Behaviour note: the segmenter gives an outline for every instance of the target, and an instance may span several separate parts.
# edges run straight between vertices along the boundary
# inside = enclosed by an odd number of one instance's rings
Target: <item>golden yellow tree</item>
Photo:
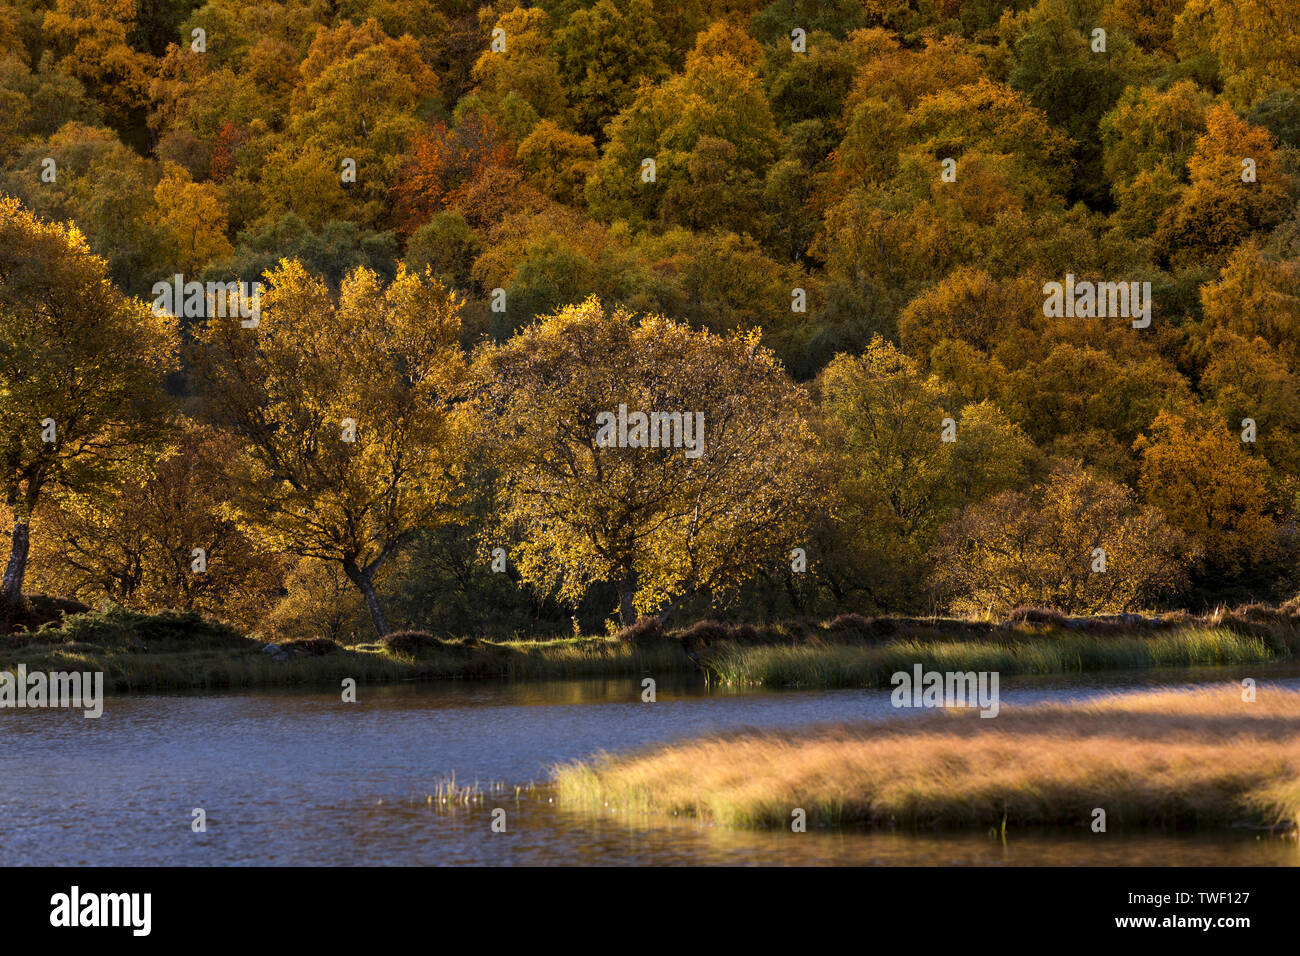
[[[1276,548],[1276,528],[1270,513],[1267,461],[1248,455],[1239,437],[1211,412],[1189,409],[1162,411],[1135,446],[1142,456],[1141,490],[1146,500],[1162,509],[1172,523],[1203,548],[1206,559],[1217,570],[1239,571],[1243,566],[1266,559]]]
[[[592,212],[597,218],[662,219],[689,226],[734,225],[721,210],[742,210],[762,196],[762,177],[776,156],[780,137],[756,68],[762,49],[738,27],[719,21],[700,35],[682,73],[657,86],[641,85],[631,103],[608,124],[609,140],[588,181],[585,192]],[[654,177],[650,177],[646,159],[654,160]]]
[[[3,599],[13,605],[20,600],[28,560],[32,519],[48,490],[94,491],[146,446],[162,441],[165,419],[162,379],[175,368],[179,337],[173,318],[154,314],[144,303],[124,297],[108,278],[104,261],[89,252],[83,235],[73,227],[40,222],[12,198],[0,197],[0,476],[5,504],[13,519],[8,562],[3,579]]]
[[[1057,468],[1046,481],[1025,492],[1009,491],[963,510],[941,533],[934,554],[933,581],[941,601],[954,610],[967,613],[1004,613],[1019,605],[1045,606],[1073,614],[1138,610],[1186,585],[1187,544],[1154,507],[1141,508],[1130,489],[1097,477],[1074,463]]]
[[[209,183],[194,183],[186,170],[175,163],[167,163],[163,177],[154,189],[156,227],[165,241],[169,265],[187,275],[196,275],[209,263],[230,256],[234,251],[225,234],[226,222],[219,188]]]
[[[1242,336],[1262,338],[1280,354],[1293,369],[1300,369],[1300,271],[1291,263],[1264,255],[1254,242],[1248,241],[1233,250],[1217,280],[1200,286],[1200,295],[1204,317],[1203,323],[1207,336],[1220,327]]]
[[[79,79],[102,97],[114,119],[124,122],[129,113],[144,103],[150,65],[150,57],[130,47],[129,37],[135,25],[136,4],[131,0],[57,0],[53,8],[45,14],[44,31],[59,52],[58,66],[62,71]]]
[[[210,427],[181,426],[169,448],[156,460],[142,463],[109,495],[63,495],[33,540],[32,580],[47,591],[91,602],[104,596],[123,606],[145,610],[181,609],[205,611],[246,626],[255,626],[268,611],[284,580],[284,563],[278,555],[258,549],[224,512],[235,487],[228,463],[238,460],[240,448],[235,438]]]
[[[804,398],[754,332],[719,336],[652,315],[638,321],[626,310],[607,313],[594,297],[536,322],[502,345],[484,347],[474,365],[486,421],[495,435],[500,527],[517,540],[509,555],[524,579],[576,602],[598,581],[618,588],[621,620],[630,624],[639,613],[667,617],[682,599],[697,593],[719,593],[757,575],[761,565],[796,544],[795,522],[808,493],[809,433],[804,416]]]
[[[1215,58],[1226,96],[1232,105],[1245,110],[1275,88],[1293,86],[1300,69],[1300,15],[1293,0],[1189,0],[1174,23],[1173,38],[1186,59],[1208,52]]]
[[[1179,194],[1179,203],[1163,213],[1154,237],[1157,256],[1175,265],[1218,263],[1227,252],[1254,232],[1271,229],[1284,219],[1292,179],[1271,133],[1242,119],[1230,108],[1221,104],[1205,110],[1206,131],[1196,140],[1196,148],[1186,163],[1191,184]]]
[[[421,59],[418,43],[409,35],[396,40],[386,35],[375,19],[358,26],[346,20],[332,29],[320,26],[299,68],[299,81],[291,96],[285,134],[267,157],[264,179],[267,202],[262,224],[272,223],[287,211],[295,212],[315,229],[336,218],[376,225],[390,216],[390,196],[408,141],[421,130],[420,109],[437,96],[437,77]]]
[[[388,626],[376,586],[377,575],[416,531],[448,521],[460,490],[460,469],[469,435],[461,412],[467,370],[459,344],[461,301],[434,278],[401,270],[388,287],[374,272],[359,268],[345,279],[336,302],[323,281],[312,276],[297,262],[285,261],[269,274],[258,327],[245,328],[238,317],[211,319],[200,333],[194,361],[219,418],[240,433],[247,444],[247,478],[232,502],[237,514],[258,545],[302,557],[337,562],[364,598],[378,634],[387,634]]]
[[[1245,429],[1254,424],[1253,449],[1294,483],[1300,478],[1300,377],[1264,339],[1258,336],[1248,338],[1224,329],[1216,329],[1204,344],[1209,360],[1201,379],[1202,390],[1212,397],[1213,404],[1223,415],[1229,426]]]

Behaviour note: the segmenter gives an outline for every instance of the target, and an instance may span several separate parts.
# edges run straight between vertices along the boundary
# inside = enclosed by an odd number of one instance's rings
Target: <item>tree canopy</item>
[[[1300,49],[1291,0],[1018,0],[1012,3],[519,0],[343,0],[339,2],[0,0],[0,449],[8,543],[7,601],[18,601],[30,551],[40,588],[147,607],[174,604],[240,620],[298,618],[335,634],[342,619],[303,596],[346,589],[379,630],[482,604],[501,629],[649,615],[979,612],[1024,599],[1081,610],[1287,599],[1300,590]],[[598,414],[702,414],[704,450],[596,444]],[[260,319],[215,311],[209,291],[262,285]],[[154,288],[200,283],[196,308],[159,309]],[[210,578],[187,578],[193,548],[208,548]],[[193,514],[175,515],[172,487],[193,488]],[[1107,550],[1106,571],[1093,570],[1088,545]]]

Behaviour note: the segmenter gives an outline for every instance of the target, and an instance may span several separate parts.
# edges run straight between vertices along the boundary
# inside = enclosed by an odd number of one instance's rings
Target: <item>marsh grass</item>
[[[467,785],[458,784],[454,772],[447,776],[436,780],[433,786],[425,796],[427,805],[442,808],[482,806],[487,799],[510,794],[511,789],[504,782],[496,781],[481,785],[477,780]],[[515,800],[519,799],[521,787],[517,786],[513,788]]]
[[[719,646],[700,658],[711,678],[723,684],[781,687],[887,687],[892,673],[911,670],[918,663],[928,670],[996,671],[1002,674],[1054,674],[1128,668],[1253,663],[1284,659],[1290,652],[1276,649],[1263,639],[1222,628],[1191,627],[1144,636],[1104,636],[1059,631],[1030,636],[1018,635],[971,640],[909,638],[876,645],[814,643],[786,646]]]
[[[604,756],[558,767],[555,774],[561,805],[589,811],[685,816],[733,827],[788,827],[793,808],[804,808],[810,826],[859,825],[916,828],[1041,827],[1088,828],[1095,807],[1106,810],[1108,829],[1252,826],[1293,832],[1300,823],[1300,694],[1263,688],[1255,702],[1244,702],[1238,685],[1114,696],[1081,705],[1004,706],[998,718],[984,719],[967,710],[941,711],[899,721],[821,726],[797,732],[744,732],[665,746],[627,757]]]

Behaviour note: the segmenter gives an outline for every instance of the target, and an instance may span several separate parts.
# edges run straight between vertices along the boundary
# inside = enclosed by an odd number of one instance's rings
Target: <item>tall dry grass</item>
[[[1288,651],[1272,647],[1263,638],[1236,633],[1225,628],[1190,627],[1143,636],[1116,636],[1055,632],[1032,636],[992,637],[975,640],[902,639],[874,645],[812,643],[786,646],[726,644],[706,652],[700,659],[711,678],[723,684],[780,687],[850,687],[889,686],[890,675],[900,670],[909,671],[917,663],[934,670],[985,670],[1008,674],[1054,674],[1129,668],[1257,663],[1286,658]]]
[[[892,722],[826,726],[795,732],[748,732],[667,746],[629,757],[604,757],[556,768],[560,799],[571,807],[685,815],[737,827],[788,827],[795,807],[805,809],[809,825],[857,824],[912,827],[1037,826],[1087,827],[1096,807],[1106,810],[1108,827],[1219,827],[1240,824],[1293,830],[1300,824],[1300,693],[1263,688],[1254,703],[1243,702],[1240,686],[1230,685],[1206,689],[1118,695],[1082,705],[1004,706],[998,718],[984,719],[972,711],[943,711]]]

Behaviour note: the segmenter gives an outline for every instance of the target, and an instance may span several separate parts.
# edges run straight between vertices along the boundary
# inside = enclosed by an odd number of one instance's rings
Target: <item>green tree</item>
[[[1073,143],[1076,174],[1074,194],[1094,205],[1107,203],[1109,196],[1100,176],[1101,154],[1097,133],[1100,119],[1117,101],[1127,85],[1142,72],[1130,42],[1122,31],[1112,31],[1107,35],[1105,53],[1093,52],[1091,32],[1097,22],[1066,0],[1043,0],[1016,20],[1020,32],[1015,41],[1016,62],[1007,80],[1012,87],[1024,92],[1035,106],[1043,110],[1052,124],[1067,131]]]
[[[161,271],[164,245],[156,226],[155,195],[158,174],[151,164],[122,143],[108,130],[70,122],[46,141],[35,142],[24,149],[6,175],[3,188],[21,200],[34,214],[48,221],[75,222],[84,236],[91,252],[107,261],[110,278],[128,294],[145,295]],[[56,181],[41,181],[45,158],[55,160]]]
[[[822,562],[835,590],[843,594],[851,587],[867,591],[875,607],[918,610],[928,551],[938,529],[961,505],[1020,483],[1031,466],[1036,452],[1025,434],[990,402],[970,404],[959,411],[941,380],[923,372],[903,354],[877,336],[861,356],[839,355],[828,365],[819,381],[823,419],[822,444],[831,451],[829,509],[838,527],[824,547],[841,559]],[[886,573],[881,575],[881,555],[888,555]]]
[[[528,105],[536,118],[563,120],[568,116],[568,103],[552,39],[550,18],[544,9],[519,7],[502,15],[495,23],[494,29],[503,31],[505,50],[483,49],[473,69],[476,91],[492,111],[501,109],[508,98],[515,97]]]
[[[584,134],[603,141],[607,120],[628,106],[641,83],[656,84],[668,76],[669,45],[662,39],[650,0],[600,0],[592,6],[575,10],[562,28],[555,32],[554,44],[560,75],[574,108],[577,129]]]
[[[754,65],[761,51],[744,32],[719,23],[700,36],[683,73],[657,86],[642,86],[631,104],[608,125],[609,140],[587,186],[587,196],[592,212],[602,219],[656,220],[690,226],[700,223],[711,205],[742,211],[755,207],[760,199],[766,167],[777,157],[780,137]],[[644,160],[655,161],[654,182],[648,181]]]

